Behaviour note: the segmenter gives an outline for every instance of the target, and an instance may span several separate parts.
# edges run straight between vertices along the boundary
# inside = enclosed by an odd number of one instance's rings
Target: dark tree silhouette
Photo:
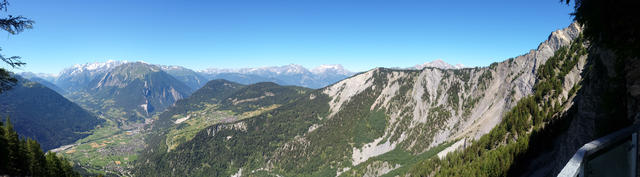
[[[575,20],[584,25],[584,34],[587,39],[614,50],[624,56],[640,56],[640,17],[640,1],[636,0],[574,0],[574,12]],[[570,5],[571,0],[560,0]]]
[[[26,29],[31,29],[33,24],[36,22],[20,15],[16,16],[10,15],[5,16],[7,17],[0,17],[0,28],[10,34],[14,35],[18,34]],[[9,71],[4,68],[0,68],[0,93],[12,87],[17,81],[11,74]],[[0,54],[0,59],[11,67],[14,68],[19,67],[25,64],[25,63],[21,61],[19,56],[6,57]],[[7,12],[7,8],[9,4],[7,0],[0,0],[0,11]]]
[[[80,176],[77,172],[73,171],[73,168],[71,164],[67,159],[59,157],[53,152],[48,152],[45,154],[41,149],[39,143],[32,139],[20,137],[15,131],[9,118],[7,117],[5,122],[0,121],[0,176],[19,176],[48,177],[71,177]]]

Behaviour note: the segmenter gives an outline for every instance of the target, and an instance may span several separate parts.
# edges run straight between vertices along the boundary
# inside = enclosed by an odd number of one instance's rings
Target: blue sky
[[[144,61],[157,64],[179,65],[198,70],[211,67],[222,68],[235,68],[298,64],[308,67],[314,67],[321,64],[341,64],[351,71],[362,71],[377,67],[406,67],[438,59],[454,64],[460,63],[469,66],[482,66],[526,53],[545,40],[552,31],[568,26],[572,20],[572,8],[555,0],[522,1],[492,0],[449,1],[371,0],[350,1],[346,0],[264,0],[194,1],[74,0],[10,0],[9,14],[26,16],[36,21],[34,28],[18,35],[9,35],[4,31],[0,41],[4,56],[22,55],[27,65],[17,72],[25,71],[55,73],[74,64],[110,60]]]

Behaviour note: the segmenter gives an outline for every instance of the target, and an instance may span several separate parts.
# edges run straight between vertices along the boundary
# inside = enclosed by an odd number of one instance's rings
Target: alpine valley
[[[19,134],[42,142],[42,149],[57,152],[74,163],[74,168],[83,175],[130,176],[465,176],[555,176],[583,144],[630,124],[640,106],[640,73],[637,60],[612,60],[615,52],[584,39],[582,26],[574,22],[567,27],[553,32],[533,51],[482,67],[466,67],[437,60],[407,68],[376,68],[357,73],[346,70],[340,65],[324,65],[311,69],[294,64],[282,66],[234,69],[213,68],[197,71],[179,66],[156,65],[144,62],[113,61],[79,64],[55,74],[20,73],[18,85],[0,95],[0,116],[9,116]],[[614,106],[617,98],[623,98],[624,106]]]
[[[320,176],[401,176],[421,173],[413,167],[432,158],[443,157],[449,152],[468,147],[507,121],[503,117],[537,91],[542,78],[537,77],[549,62],[567,63],[560,84],[553,97],[561,97],[564,105],[576,92],[569,92],[581,79],[580,74],[585,65],[584,49],[568,58],[557,56],[573,43],[579,50],[584,46],[574,41],[580,38],[581,29],[576,23],[566,28],[554,32],[536,49],[526,54],[484,67],[468,68],[457,68],[450,66],[441,68],[419,65],[414,69],[396,69],[376,68],[353,76],[317,90],[298,91],[299,96],[292,96],[290,100],[283,102],[269,101],[276,90],[239,89],[233,84],[218,81],[208,86],[206,96],[187,99],[188,104],[179,103],[173,108],[161,115],[152,127],[147,146],[137,160],[133,172],[139,176]],[[249,97],[238,98],[226,96],[230,92],[237,94],[256,93]],[[200,122],[204,118],[221,121],[202,127]],[[258,104],[249,109],[238,103],[252,103]],[[261,112],[245,118],[239,114],[253,113],[257,110]],[[181,136],[181,131],[197,130],[197,132]],[[262,103],[267,101],[273,105]]]
[[[214,124],[247,118],[272,110],[293,100],[312,89],[300,86],[322,87],[351,76],[353,73],[344,69],[339,65],[324,65],[310,70],[298,65],[290,65],[274,67],[250,68],[236,70],[208,69],[204,71],[195,71],[179,66],[154,65],[143,62],[116,61],[112,60],[102,63],[79,64],[66,69],[55,75],[36,73],[20,73],[20,84],[0,96],[1,116],[10,116],[18,134],[41,141],[43,150],[52,150],[72,160],[78,169],[85,175],[96,174],[130,176],[133,163],[146,145],[144,139],[148,132],[144,126],[153,127],[155,120],[181,109],[200,111],[200,115],[188,120],[183,120],[185,125],[171,129],[173,146],[191,139],[197,131]],[[205,101],[208,103],[196,110],[186,103],[198,104]],[[219,91],[227,86],[234,88],[226,95]],[[214,94],[219,94],[216,101],[209,97]],[[223,88],[214,84],[224,82]],[[256,101],[254,97],[265,98]],[[290,86],[281,86],[273,82],[281,84]]]

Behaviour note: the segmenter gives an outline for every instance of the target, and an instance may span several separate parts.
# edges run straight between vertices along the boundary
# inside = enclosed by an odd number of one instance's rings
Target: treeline
[[[29,138],[21,138],[14,129],[8,117],[4,123],[0,120],[0,176],[32,176],[36,177],[41,176],[54,177],[58,177],[81,176],[73,170],[70,162],[63,158],[57,156],[55,152],[44,153],[41,148],[39,143]]]
[[[463,150],[448,154],[444,159],[432,158],[419,163],[410,171],[412,176],[509,176],[518,165],[519,159],[536,150],[529,145],[530,142],[538,142],[548,134],[543,128],[552,124],[560,124],[552,117],[561,110],[561,101],[565,102],[567,98],[561,98],[562,87],[565,77],[571,69],[575,67],[579,58],[587,54],[582,35],[573,41],[570,47],[563,47],[554,53],[552,57],[548,59],[544,65],[540,66],[540,70],[537,74],[538,81],[534,86],[534,94],[521,99],[514,108],[505,114],[501,122],[487,134],[482,137]],[[578,87],[571,88],[570,94],[575,94]]]

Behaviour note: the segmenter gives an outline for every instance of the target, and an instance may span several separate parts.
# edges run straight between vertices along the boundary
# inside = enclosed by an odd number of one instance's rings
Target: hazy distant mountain
[[[62,95],[66,94],[67,92],[66,90],[59,87],[55,84],[52,82],[55,82],[56,77],[52,75],[44,74],[37,74],[29,72],[24,72],[19,74],[22,77],[32,81],[35,82],[39,83],[57,92]]]
[[[56,92],[36,82],[31,81],[19,77],[19,82],[16,86],[9,90],[0,94],[0,116],[3,120],[9,116],[17,132],[21,135],[37,140],[42,146],[43,150],[47,150],[63,145],[72,143],[79,139],[88,136],[87,132],[91,130],[103,121],[74,103],[68,100]]]
[[[289,64],[291,65],[255,68],[227,69],[210,68],[197,72],[181,66],[176,66],[156,65],[170,75],[187,85],[194,91],[203,86],[207,81],[215,79],[224,79],[243,84],[251,84],[261,82],[272,82],[284,85],[293,85],[314,88],[321,88],[351,76],[355,73],[345,69],[340,65],[322,65],[310,70],[299,65],[293,64]],[[66,91],[80,91],[86,89],[90,81],[118,66],[130,62],[109,60],[110,61],[104,62],[77,64],[72,67],[65,69],[57,75],[46,75],[45,79],[55,84],[59,87]],[[23,73],[24,75],[44,77],[44,74]]]
[[[324,87],[351,76],[355,73],[346,69],[341,65],[337,64],[333,65],[321,65],[315,68],[308,69],[300,65],[290,64],[290,65],[266,67],[233,69],[217,68],[211,68],[203,70],[197,72],[193,70],[180,66],[155,65],[167,73],[188,86],[194,91],[203,86],[207,81],[215,79],[224,79],[242,84],[251,84],[261,82],[273,82],[282,85],[290,85],[301,86],[311,88],[320,88]],[[64,70],[58,74],[48,74],[24,72],[20,74],[28,78],[39,77],[56,85],[62,93],[86,90],[89,82],[118,66],[130,62],[126,61],[120,61],[110,60],[105,62],[78,64]],[[465,67],[461,64],[451,65],[439,59],[432,61],[417,65],[407,69],[416,69],[420,70],[426,67],[430,67],[444,69],[460,69]]]
[[[223,69],[211,68],[200,71],[204,76],[210,79],[224,79],[244,84],[250,84],[260,82],[274,82],[283,85],[293,85],[314,88],[321,88],[351,76],[351,75],[355,74],[345,69],[340,65],[322,65],[316,68],[309,70],[300,65],[292,64],[289,65],[270,67],[249,68],[235,69]]]
[[[430,62],[426,62],[422,64],[416,65],[413,67],[411,68],[421,70],[425,68],[426,67],[438,68],[443,69],[460,69],[464,68],[464,65],[460,64],[452,65],[448,63],[447,63],[440,59],[436,59],[436,60]]]
[[[270,78],[252,74],[232,73],[233,72],[226,73],[210,74],[202,73],[201,71],[201,75],[203,75],[211,80],[222,79],[235,82],[246,85],[252,84],[254,83],[265,82],[284,83],[284,81],[279,80],[276,78]]]
[[[194,91],[198,89],[207,83],[208,79],[207,78],[192,70],[184,67],[178,66],[169,66],[159,65],[160,68],[167,73],[180,81],[184,83],[188,86]]]
[[[58,78],[58,74],[40,73],[27,72],[23,72],[18,74],[23,77],[28,79],[36,77],[51,83],[55,83],[57,78]]]
[[[336,64],[332,64],[334,65],[321,65],[317,67],[312,69],[311,72],[318,75],[327,75],[331,74],[340,75],[353,75],[354,73],[345,69],[344,68],[342,65]]]

